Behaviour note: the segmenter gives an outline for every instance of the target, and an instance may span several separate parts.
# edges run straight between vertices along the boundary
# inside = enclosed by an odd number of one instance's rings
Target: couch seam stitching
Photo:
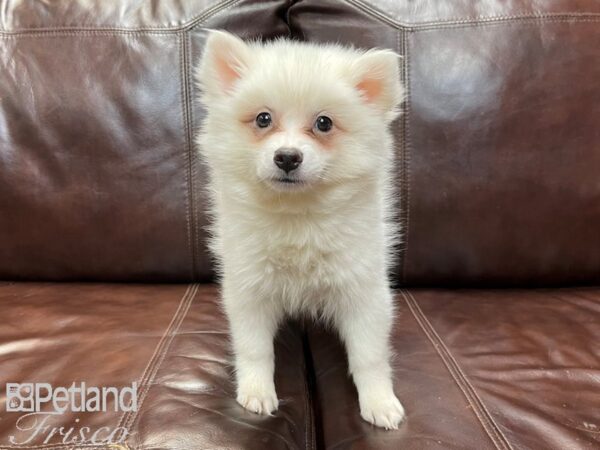
[[[182,34],[178,34],[177,39],[179,47],[179,81],[180,87],[179,96],[179,100],[181,104],[181,117],[183,128],[184,140],[183,149],[185,165],[184,169],[185,187],[185,219],[187,235],[188,249],[191,263],[190,268],[191,280],[194,280],[194,269],[195,261],[193,240],[192,221],[192,211],[191,213],[193,195],[191,183],[191,166],[187,127],[188,126],[187,109],[187,101],[185,91],[186,88],[184,62],[185,58],[184,39]]]
[[[213,17],[226,11],[232,8],[243,1],[244,0],[234,0],[229,3],[230,4],[224,4],[226,3],[221,4],[221,7],[214,11],[211,15],[201,19],[187,27],[187,30],[192,30],[196,29],[199,25],[201,25],[203,21],[210,17]]]
[[[194,241],[196,256],[194,277],[197,281],[200,277],[200,269],[201,265],[200,256],[200,227],[199,229],[200,216],[198,178],[198,166],[199,168],[198,154],[195,143],[196,129],[195,125],[194,104],[194,91],[195,87],[194,80],[193,66],[191,62],[192,58],[192,46],[190,32],[185,34],[188,41],[187,69],[186,73],[188,81],[189,123],[189,127],[190,151],[193,159],[192,174],[192,181],[194,192],[193,214],[194,222],[194,232],[195,239]]]
[[[87,30],[49,30],[40,32],[40,31],[15,34],[4,34],[0,32],[0,39],[12,39],[34,37],[53,37],[76,36],[84,37],[105,36],[129,36],[133,37],[150,36],[167,36],[179,34],[181,30],[172,30],[163,32],[157,31],[131,32],[115,30],[116,31],[104,30],[96,30],[91,29]]]
[[[553,23],[595,23],[600,22],[600,17],[530,17],[526,18],[523,18],[511,20],[484,22],[473,22],[465,24],[445,24],[428,26],[410,30],[412,32],[422,32],[433,31],[441,29],[457,29],[476,28],[488,26],[513,25],[529,25]]]
[[[188,91],[189,87],[187,53],[188,42],[186,32],[182,32],[179,36],[180,50],[180,74],[181,94],[182,112],[183,128],[185,139],[184,147],[186,156],[185,161],[186,202],[186,220],[188,236],[188,248],[190,253],[191,263],[190,271],[192,282],[195,278],[196,270],[195,222],[194,211],[195,189],[193,174],[193,167],[194,161],[192,153],[190,135],[190,111],[191,105]]]
[[[128,446],[123,448],[123,444],[110,444],[106,445],[87,443],[77,443],[75,447],[71,444],[57,443],[52,444],[40,444],[32,446],[24,445],[1,445],[0,450],[16,450],[20,449],[37,450],[37,449],[44,450],[50,449],[55,450],[73,450],[74,448],[85,448],[89,450],[130,450]],[[121,447],[117,446],[121,445]]]
[[[416,321],[430,342],[441,359],[457,385],[462,392],[486,432],[494,444],[498,449],[505,449],[512,450],[511,445],[503,434],[474,388],[446,346],[441,338],[420,308],[414,297],[411,293],[406,290],[402,289],[401,293],[408,307]]]
[[[130,432],[137,420],[142,409],[143,404],[147,396],[151,389],[155,377],[161,367],[173,341],[188,313],[199,289],[199,284],[192,284],[187,296],[184,295],[180,303],[181,309],[180,315],[174,315],[172,324],[173,326],[168,328],[165,333],[165,344],[160,350],[159,355],[152,368],[152,372],[146,384],[147,388],[138,399],[138,408],[134,413],[129,415],[129,417],[125,423],[126,428],[128,431],[128,436],[130,436]]]
[[[98,444],[84,443],[70,444],[57,443],[53,444],[40,444],[35,446],[19,445],[8,445],[0,446],[0,450],[16,450],[20,449],[37,450],[37,449],[44,450],[50,449],[55,450],[72,450],[81,448],[85,448],[88,450],[128,450],[133,449],[126,444],[110,444],[106,445]]]
[[[148,374],[152,369],[158,357],[161,348],[168,335],[169,331],[173,326],[178,316],[181,312],[183,304],[193,287],[194,286],[189,284],[181,299],[178,306],[162,336],[156,346],[154,351],[139,380],[139,386],[141,387]],[[117,426],[120,427],[125,426],[129,413],[125,411],[122,415]]]
[[[12,30],[0,29],[0,36],[3,35],[9,36],[14,35],[30,35],[40,33],[48,33],[73,32],[77,34],[81,32],[85,33],[91,31],[133,34],[159,34],[176,33],[190,29],[195,27],[207,19],[229,8],[243,0],[222,0],[209,7],[182,24],[177,26],[162,26],[133,28],[123,27],[68,27],[42,28],[28,28],[21,30]]]
[[[397,243],[398,258],[396,267],[399,286],[402,285],[404,280],[403,266],[405,239],[406,237],[403,232],[404,228],[404,222],[405,208],[403,190],[405,174],[405,163],[404,159],[405,155],[405,105],[403,100],[401,107],[401,115],[398,125],[400,130],[399,145],[397,145],[398,140],[394,139],[394,156],[399,165],[398,169],[400,181],[394,183],[394,192],[398,192],[398,197],[396,205],[397,209],[397,214],[396,218],[399,225],[398,231],[399,239]],[[396,52],[402,56],[400,75],[399,73],[401,83],[404,89],[407,89],[405,77],[405,55],[404,46],[405,36],[403,30],[396,29]]]
[[[409,129],[410,125],[411,93],[411,61],[408,42],[408,33],[402,30],[403,41],[402,43],[403,61],[404,63],[403,72],[405,95],[404,100],[402,130],[403,134],[402,165],[401,202],[403,206],[401,226],[401,234],[403,237],[403,244],[401,248],[401,280],[404,285],[406,282],[406,263],[408,252],[409,241],[411,193],[410,192],[410,174],[411,152],[411,145]]]
[[[450,22],[446,21],[432,22],[424,22],[420,24],[410,25],[400,23],[378,12],[365,7],[365,5],[354,0],[344,0],[351,6],[365,13],[369,16],[383,23],[393,27],[411,32],[426,31],[444,28],[464,28],[476,26],[495,25],[510,23],[533,22],[537,23],[554,22],[600,22],[600,13],[556,13],[541,15],[517,16],[502,16],[490,18],[480,18],[467,21]],[[14,31],[0,30],[0,39],[20,37],[38,37],[52,35],[62,36],[93,35],[159,35],[176,34],[181,32],[195,29],[208,19],[234,6],[243,0],[235,0],[230,3],[224,2],[216,5],[186,24],[177,27],[131,28],[103,27],[81,28],[70,27],[43,29],[27,29]]]
[[[492,415],[479,395],[467,376],[462,369],[458,362],[437,332],[420,307],[412,294],[408,293],[409,296],[413,299],[414,305],[421,315],[422,315],[425,322],[429,327],[447,354],[447,355],[456,367],[463,380],[468,386],[473,393],[478,402],[488,416],[491,423],[494,427],[498,435],[504,440],[504,444],[510,449],[512,448],[508,440],[504,435],[499,427],[494,420]]]
[[[404,23],[387,15],[388,13],[375,8],[358,0],[344,0],[351,6],[364,12],[371,17],[393,27],[412,31],[427,30],[437,28],[443,28],[491,24],[532,20],[539,21],[549,20],[554,21],[553,19],[565,20],[584,21],[589,17],[595,20],[600,20],[600,13],[588,12],[579,13],[577,12],[535,14],[484,16],[465,18],[455,18],[440,20],[417,22],[412,24]]]
[[[186,299],[194,288],[198,288],[198,285],[188,285],[169,324],[156,346],[154,351],[139,380],[140,387],[146,375],[156,361],[157,353],[165,340],[177,317],[181,312]],[[72,445],[61,443],[56,443],[52,444],[40,444],[32,446],[26,445],[0,445],[0,450],[27,449],[38,449],[69,450],[73,448]],[[107,446],[89,443],[78,443],[76,447],[84,447],[89,450],[98,449],[109,449],[118,450],[117,444]],[[126,412],[121,415],[117,428],[125,426],[124,421],[128,413]]]

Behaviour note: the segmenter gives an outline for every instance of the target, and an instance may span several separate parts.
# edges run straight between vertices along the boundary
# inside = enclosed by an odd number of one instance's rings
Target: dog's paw
[[[360,400],[360,412],[363,419],[379,427],[387,429],[397,429],[399,425],[405,417],[405,411],[399,400],[393,394],[384,396],[368,396]]]
[[[252,412],[263,415],[271,415],[278,407],[278,401],[276,393],[274,389],[259,389],[245,388],[243,389],[239,389],[237,395],[237,402],[246,409]]]

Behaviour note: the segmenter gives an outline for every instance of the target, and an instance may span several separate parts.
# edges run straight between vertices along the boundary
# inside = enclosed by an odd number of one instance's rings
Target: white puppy
[[[274,336],[284,317],[307,313],[327,321],[337,329],[347,348],[350,370],[358,391],[361,415],[365,420],[384,428],[397,428],[405,412],[394,394],[388,341],[393,318],[393,300],[387,279],[395,233],[392,219],[391,177],[393,169],[392,137],[388,129],[402,98],[397,55],[389,50],[361,51],[334,45],[308,44],[283,40],[267,43],[247,43],[228,33],[214,31],[210,33],[197,74],[207,115],[198,142],[209,169],[213,222],[211,247],[219,262],[222,279],[224,305],[230,324],[235,356],[238,403],[252,411],[268,415],[279,407],[274,384]]]

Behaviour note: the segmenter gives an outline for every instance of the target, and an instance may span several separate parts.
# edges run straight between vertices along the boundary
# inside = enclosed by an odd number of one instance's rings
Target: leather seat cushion
[[[312,446],[313,424],[307,389],[302,340],[298,328],[292,325],[282,330],[276,343],[277,361],[276,383],[282,404],[277,416],[266,418],[247,412],[236,403],[226,321],[219,307],[217,287],[213,285],[151,285],[8,283],[0,283],[0,303],[3,307],[0,325],[0,411],[0,449],[10,444],[10,435],[19,443],[40,449],[48,433],[40,434],[30,441],[32,431],[19,431],[15,423],[25,412],[6,412],[5,383],[50,383],[54,388],[84,382],[87,386],[106,387],[122,387],[138,381],[138,412],[65,413],[51,417],[48,423],[51,427],[75,428],[75,434],[84,425],[96,430],[102,427],[124,426],[130,434],[126,442],[128,448],[158,449],[163,448],[186,450],[204,448],[306,448]],[[45,443],[58,445],[63,437],[55,436]]]
[[[515,449],[520,448],[587,449],[600,447],[600,368],[600,289],[596,288],[547,290],[409,290],[399,292],[397,298],[399,315],[393,333],[395,388],[407,411],[407,420],[397,432],[386,432],[375,429],[360,419],[356,393],[348,374],[344,351],[336,338],[317,328],[308,334],[315,373],[317,415],[321,417],[322,429],[319,437],[323,448],[420,449]]]

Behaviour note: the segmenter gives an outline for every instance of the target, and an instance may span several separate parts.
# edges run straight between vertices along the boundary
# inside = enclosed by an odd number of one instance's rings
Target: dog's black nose
[[[299,167],[303,160],[303,155],[299,150],[288,148],[283,148],[277,150],[274,155],[274,161],[277,166],[278,167],[287,173],[288,173]]]

